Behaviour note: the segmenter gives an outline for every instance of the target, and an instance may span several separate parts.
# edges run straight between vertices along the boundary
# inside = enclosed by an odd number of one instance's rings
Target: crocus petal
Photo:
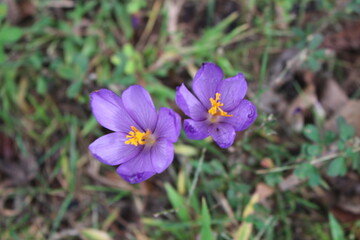
[[[122,97],[123,103],[125,108],[133,119],[139,124],[143,131],[150,130],[153,132],[157,121],[157,115],[156,110],[149,93],[141,86],[137,85],[133,85],[128,88],[123,92]]]
[[[215,64],[213,63],[204,63],[200,69],[199,69],[194,78],[193,83],[193,90],[195,94],[204,106],[208,109],[211,107],[210,98],[215,98],[215,94],[217,89],[218,84],[223,78],[223,73],[222,69]]]
[[[232,125],[225,123],[220,123],[212,125],[209,127],[210,134],[216,143],[222,148],[227,148],[231,146],[233,144],[236,133],[234,128]]]
[[[181,119],[179,115],[172,110],[168,108],[163,108],[162,106],[159,110],[157,124],[155,129],[154,134],[157,138],[164,138],[171,142],[176,142],[179,136],[181,128]]]
[[[203,104],[186,88],[187,87],[183,84],[179,87],[177,87],[176,92],[176,99],[175,99],[177,104],[184,113],[191,118],[198,121],[205,120],[207,116],[207,111]]]
[[[135,158],[131,160],[126,162],[118,167],[116,171],[124,180],[132,184],[135,184],[146,180],[152,176],[156,173],[152,165],[151,158],[151,152],[145,149],[139,153]]]
[[[248,128],[255,120],[257,116],[257,113],[255,105],[253,105],[249,100],[243,99],[240,103],[234,110],[229,112],[229,114],[233,115],[233,117],[225,117],[220,121],[232,124],[236,131],[242,131]]]
[[[111,133],[103,136],[97,139],[89,145],[89,149],[95,158],[104,163],[108,165],[117,165],[125,162],[137,156],[143,147],[125,144],[126,139],[126,134],[118,132],[115,133]]]
[[[224,104],[222,108],[223,110],[228,112],[232,110],[239,105],[240,102],[244,97],[247,91],[248,87],[247,88],[247,83],[242,73],[240,73],[235,76],[230,78],[225,79],[218,84],[217,92],[221,94],[220,98],[220,102]]]
[[[207,120],[201,121],[195,121],[191,119],[187,119],[185,120],[184,121],[184,130],[188,138],[196,140],[200,140],[205,138],[209,136],[209,130],[208,132],[209,124]]]
[[[152,146],[151,151],[151,157],[152,165],[154,169],[157,173],[160,173],[164,171],[170,165],[173,160],[174,156],[174,148],[173,144],[165,139],[161,139],[156,141],[156,143]]]
[[[104,127],[109,129],[113,131],[122,132],[128,132],[131,126],[139,127],[133,120],[124,108],[121,98],[113,92],[109,90],[105,89],[101,89],[90,94],[90,104],[94,115],[98,122]]]

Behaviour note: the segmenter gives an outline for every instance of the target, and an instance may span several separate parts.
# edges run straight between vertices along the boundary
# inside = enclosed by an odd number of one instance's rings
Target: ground
[[[0,239],[274,239],[324,240],[360,239],[359,153],[360,149],[360,2],[356,0],[255,1],[177,0],[130,1],[68,0],[53,1],[3,0],[0,4]],[[167,170],[139,184],[131,185],[120,178],[113,167],[98,162],[88,150],[88,144],[110,131],[99,125],[90,110],[89,93],[105,87],[119,94],[130,85],[140,84],[149,91],[157,108],[163,106],[171,108],[186,118],[174,101],[176,87],[184,83],[189,87],[196,72],[203,62],[214,62],[222,68],[226,77],[243,72],[249,84],[247,96],[257,107],[258,118],[250,128],[237,134],[235,144],[227,149],[221,149],[210,139],[196,141],[188,139],[183,132],[175,146],[175,159]]]

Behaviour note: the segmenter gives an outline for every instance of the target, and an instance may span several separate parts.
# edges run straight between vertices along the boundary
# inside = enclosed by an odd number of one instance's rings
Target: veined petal
[[[142,86],[138,85],[133,85],[128,88],[123,92],[122,97],[123,103],[125,108],[134,120],[141,128],[144,132],[149,129],[153,133],[157,120],[157,115],[156,110],[150,95]]]
[[[222,148],[227,148],[231,146],[233,144],[236,133],[234,128],[232,125],[225,123],[218,123],[210,126],[209,130],[210,132],[210,134],[216,143]]]
[[[222,69],[215,64],[213,63],[203,63],[202,67],[199,69],[194,78],[193,83],[193,90],[195,94],[201,102],[205,107],[207,109],[211,108],[210,98],[214,98],[217,88],[218,84],[223,78],[223,73]]]
[[[140,183],[141,182],[146,180],[151,177],[156,173],[153,167],[151,159],[151,152],[148,150],[143,150],[135,158],[131,160],[126,162],[118,167],[116,171],[124,180],[132,184]]]
[[[177,87],[176,92],[176,102],[177,104],[184,113],[191,118],[198,121],[203,120],[205,120],[207,116],[207,111],[206,109],[198,99],[188,90],[184,84],[183,84],[179,87]]]
[[[229,114],[233,115],[233,117],[222,118],[221,121],[224,122],[231,124],[235,129],[237,131],[242,131],[246,129],[254,122],[257,117],[257,111],[255,105],[250,102],[249,100],[243,99],[240,103],[234,110],[229,112]]]
[[[160,173],[164,171],[170,165],[173,160],[174,156],[174,148],[173,144],[165,139],[159,139],[154,145],[151,149],[151,159],[154,170],[158,173]]]
[[[105,89],[101,89],[91,93],[90,96],[90,103],[92,111],[95,117],[100,124],[104,127],[114,131],[127,133],[130,126],[139,127],[133,120],[124,108],[121,98],[113,92],[109,90]]]
[[[176,142],[179,136],[181,128],[181,120],[180,116],[171,109],[162,107],[159,109],[157,125],[155,129],[154,134],[157,138],[164,138],[171,142]]]
[[[205,138],[209,136],[209,124],[207,120],[201,121],[195,121],[191,119],[186,119],[184,122],[184,130],[188,138],[196,140],[200,140]]]
[[[238,73],[236,76],[229,78],[225,79],[218,84],[217,92],[221,94],[220,98],[220,102],[224,104],[225,105],[221,108],[227,112],[232,110],[237,107],[242,99],[244,98],[248,88],[247,83],[242,73]]]
[[[103,136],[97,139],[89,145],[89,149],[95,158],[99,160],[99,161],[108,165],[117,165],[125,162],[135,157],[139,154],[143,147],[136,147],[132,145],[125,144],[126,139],[126,134],[118,132],[114,133],[111,133]]]

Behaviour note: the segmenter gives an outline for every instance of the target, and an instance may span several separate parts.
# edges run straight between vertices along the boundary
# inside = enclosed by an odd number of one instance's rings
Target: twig
[[[71,0],[62,0],[60,1],[51,1],[46,3],[46,7],[53,8],[73,8],[75,6],[75,2]]]
[[[264,170],[264,169],[256,171],[256,174],[266,174],[271,173],[280,172],[288,170],[294,169],[301,164],[305,162],[301,162],[301,163],[294,164],[282,167],[280,167],[269,169]],[[339,153],[334,153],[318,158],[307,163],[309,163],[313,165],[317,164],[334,159],[334,158],[343,156],[346,154],[343,152]],[[355,153],[360,151],[360,147],[353,149],[352,153]]]
[[[162,0],[156,0],[154,4],[150,13],[148,22],[147,23],[144,31],[140,38],[139,42],[137,44],[136,49],[142,49],[146,43],[146,42],[154,27],[158,16],[160,12],[162,4]]]
[[[50,235],[49,239],[52,240],[59,240],[64,239],[68,237],[72,237],[79,236],[80,233],[79,232],[77,229],[65,229],[61,231],[53,234],[51,235]]]
[[[171,38],[173,38],[173,35],[177,32],[178,22],[179,16],[183,6],[185,2],[185,0],[171,0],[166,2],[167,3],[168,17],[169,17],[168,24],[167,28]]]

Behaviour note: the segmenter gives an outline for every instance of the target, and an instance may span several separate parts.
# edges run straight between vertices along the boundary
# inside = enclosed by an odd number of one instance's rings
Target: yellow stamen
[[[146,144],[146,140],[149,138],[150,134],[150,130],[148,130],[144,133],[139,131],[136,127],[132,126],[131,127],[131,128],[134,131],[130,131],[129,133],[130,134],[125,137],[130,139],[126,141],[125,140],[125,144],[131,144],[135,146],[141,145],[145,145]]]
[[[212,98],[210,98],[210,101],[212,106],[208,111],[211,115],[216,116],[232,117],[234,115],[230,115],[226,112],[224,111],[219,107],[222,107],[224,104],[219,101],[220,99],[220,93],[216,93],[216,96],[215,100]]]

